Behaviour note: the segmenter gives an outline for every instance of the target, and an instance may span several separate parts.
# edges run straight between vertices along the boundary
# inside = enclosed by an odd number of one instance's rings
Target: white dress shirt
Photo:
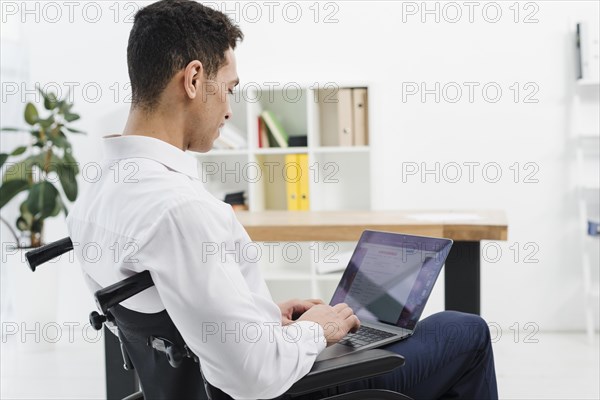
[[[304,321],[282,327],[280,309],[273,301],[256,263],[256,249],[229,205],[215,198],[202,187],[196,157],[164,141],[150,137],[112,135],[103,138],[104,159],[100,162],[88,164],[81,170],[86,184],[67,218],[68,230],[88,284],[93,292],[143,270],[150,271],[155,286],[122,303],[127,308],[144,313],[154,313],[166,309],[189,347],[199,357],[203,373],[208,381],[234,398],[245,399],[272,398],[280,395],[310,370],[316,357],[326,346],[323,330],[318,324]],[[233,255],[235,248],[243,250]]]

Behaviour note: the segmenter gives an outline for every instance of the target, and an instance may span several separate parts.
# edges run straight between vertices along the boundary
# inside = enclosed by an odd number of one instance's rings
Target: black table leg
[[[480,241],[455,241],[446,260],[445,267],[445,306],[446,310],[454,310],[480,315]]]
[[[134,393],[139,390],[138,388],[136,375],[133,370],[126,371],[123,366],[124,363],[121,351],[119,340],[107,327],[104,327],[103,336],[104,334],[105,354],[106,381],[107,399],[111,400],[116,399],[120,400]]]

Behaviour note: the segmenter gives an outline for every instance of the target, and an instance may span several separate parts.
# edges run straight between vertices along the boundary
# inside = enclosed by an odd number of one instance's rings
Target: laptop
[[[448,239],[367,230],[363,232],[330,302],[331,306],[341,303],[347,303],[361,321],[361,328],[355,333],[350,333],[339,342],[328,347],[317,356],[317,361],[334,358],[354,352],[378,347],[410,337],[413,333],[452,245],[452,240]]]

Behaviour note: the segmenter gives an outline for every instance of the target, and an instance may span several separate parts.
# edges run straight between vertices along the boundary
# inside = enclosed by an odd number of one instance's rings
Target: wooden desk
[[[445,237],[458,241],[507,240],[507,224],[504,212],[495,210],[487,211],[412,211],[348,211],[334,212],[270,211],[258,212],[240,211],[236,212],[237,217],[247,231],[253,241],[357,241],[364,230],[380,230],[428,236]]]
[[[456,211],[380,211],[302,212],[276,211],[254,212],[241,211],[236,213],[239,220],[245,228],[253,241],[357,241],[364,230],[378,230],[426,236],[443,237],[453,239],[454,243],[445,264],[445,309],[480,314],[480,240],[506,240],[508,227],[504,212],[496,210]]]

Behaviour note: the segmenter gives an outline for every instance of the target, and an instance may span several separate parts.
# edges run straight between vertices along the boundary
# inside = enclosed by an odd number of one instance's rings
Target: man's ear
[[[196,98],[200,92],[201,86],[203,83],[203,78],[204,74],[202,62],[195,60],[189,63],[186,67],[184,71],[184,88],[189,98],[192,99]]]

